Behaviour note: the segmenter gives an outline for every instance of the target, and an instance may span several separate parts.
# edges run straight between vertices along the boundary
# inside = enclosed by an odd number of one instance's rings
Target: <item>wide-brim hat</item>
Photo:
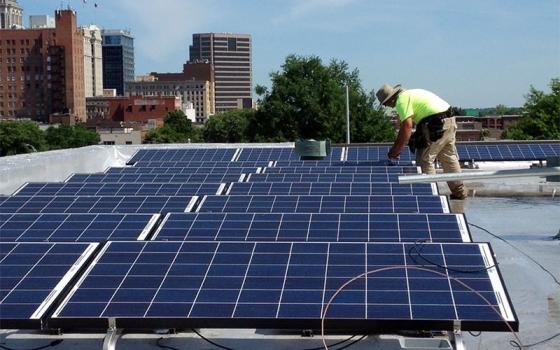
[[[398,84],[394,86],[393,87],[387,84],[385,84],[376,92],[376,96],[382,105],[383,105],[400,92],[404,90],[403,89],[400,84]]]

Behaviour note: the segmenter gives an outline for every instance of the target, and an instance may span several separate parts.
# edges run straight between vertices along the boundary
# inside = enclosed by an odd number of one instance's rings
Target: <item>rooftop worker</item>
[[[459,161],[455,144],[457,126],[454,116],[453,108],[445,101],[430,91],[419,89],[404,90],[399,84],[393,87],[385,84],[375,94],[382,105],[396,109],[400,122],[400,129],[397,138],[388,154],[389,159],[394,159],[399,157],[404,147],[408,144],[411,152],[416,154],[416,162],[422,169],[423,173],[430,174],[435,174],[435,159],[439,160],[445,172],[461,172]],[[450,199],[465,199],[468,192],[461,181],[448,182],[451,193]],[[414,124],[416,124],[416,131],[412,134]]]

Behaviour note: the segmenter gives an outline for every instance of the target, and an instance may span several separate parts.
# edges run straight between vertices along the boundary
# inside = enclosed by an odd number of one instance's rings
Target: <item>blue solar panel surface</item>
[[[154,240],[225,241],[278,241],[333,242],[412,242],[423,240],[437,242],[470,242],[470,236],[462,216],[450,214],[306,214],[260,214],[250,213],[246,214],[216,213],[172,213],[167,216],[154,236]]]
[[[105,173],[109,175],[128,174],[167,174],[171,175],[176,174],[191,174],[214,175],[238,175],[245,173],[254,173],[261,170],[259,167],[218,167],[214,168],[208,167],[201,167],[197,168],[191,167],[184,168],[166,167],[161,168],[157,167],[156,168],[140,167],[122,167],[120,168],[109,168]]]
[[[356,183],[360,182],[375,183],[398,183],[398,177],[403,174],[271,174],[265,173],[263,174],[249,174],[247,178],[247,182],[316,182],[331,183],[335,182]]]
[[[503,161],[526,160],[543,160],[549,157],[553,157],[560,156],[560,143],[532,143],[526,144],[521,143],[517,144],[497,144],[493,145],[481,144],[456,144],[459,157],[462,160],[468,161],[472,160],[479,161]],[[349,147],[347,153],[346,160],[351,161],[378,161],[387,159],[387,154],[389,150],[390,146],[371,146],[367,147]],[[400,157],[401,161],[410,161],[415,160],[415,155],[410,153],[407,147],[402,153]]]
[[[266,173],[262,174],[249,174],[246,179],[247,182],[258,182],[281,183],[287,182],[292,183],[303,183],[307,182],[318,183],[337,183],[341,182],[348,183],[379,183],[384,184],[393,183],[397,183],[399,174],[293,174]]]
[[[271,161],[292,160],[299,161],[300,159],[293,148],[242,148],[240,153],[236,160],[237,161]],[[324,159],[324,161],[330,161],[332,160],[337,161],[341,159],[342,148],[338,147],[331,148],[331,154]]]
[[[395,195],[438,195],[437,187],[427,184],[408,184],[386,183],[318,183],[308,182],[302,183],[280,182],[276,183],[272,182],[247,182],[245,183],[232,183],[227,193],[229,195],[348,195]]]
[[[5,213],[126,213],[157,213],[182,212],[186,210],[194,197],[186,196],[72,196],[13,196],[0,205],[0,212]]]
[[[67,319],[71,321],[115,317],[117,324],[126,325],[126,320],[149,319],[172,327],[176,325],[200,326],[204,321],[212,320],[213,327],[241,325],[259,327],[265,318],[273,329],[303,319],[310,328],[318,327],[325,304],[339,287],[350,279],[371,270],[393,266],[422,266],[407,254],[414,244],[344,243],[292,243],[158,242],[112,242],[53,316],[53,321]],[[372,330],[380,321],[414,321],[407,324],[412,328],[429,329],[435,319],[442,329],[453,329],[453,320],[462,319],[462,330],[506,329],[502,318],[514,324],[515,319],[495,268],[491,268],[493,259],[486,244],[433,244],[424,244],[423,254],[445,266],[479,272],[465,273],[435,268],[440,274],[401,268],[397,268],[358,279],[335,298],[327,315],[329,328],[347,328],[351,319]],[[487,304],[469,288],[481,293],[491,305]],[[396,322],[396,329],[402,329],[402,323]]]
[[[253,196],[205,196],[196,210],[203,212],[234,212],[243,213],[247,212],[264,213],[270,212],[275,213],[444,213],[449,211],[445,197],[435,196],[344,196],[286,196],[276,195],[272,196],[260,195]]]
[[[332,166],[326,167],[305,167],[269,167],[264,170],[265,173],[270,173],[289,174],[293,173],[298,174],[340,174],[342,173],[357,174],[361,173],[366,174],[418,174],[420,170],[416,167],[380,167],[358,166],[342,166],[336,167]]]
[[[136,162],[133,166],[135,168],[145,167],[150,168],[165,168],[169,167],[174,168],[194,168],[205,167],[218,168],[222,167],[235,168],[244,167],[248,168],[265,167],[273,165],[273,161],[242,161],[232,162],[218,161],[220,162],[212,161],[207,161],[209,162],[201,161],[145,161]],[[295,163],[301,163],[300,161]]]
[[[37,326],[47,309],[69,281],[76,273],[78,269],[93,252],[98,244],[70,243],[9,243],[1,242],[0,247],[0,274],[1,278],[0,293],[0,321],[4,329],[15,327],[25,328],[31,326]]]
[[[140,150],[130,159],[128,163],[134,163],[140,161],[224,161],[228,162],[233,160],[233,158],[237,151],[237,148],[220,148],[212,149],[206,148],[196,149],[148,149]]]
[[[43,241],[58,242],[99,242],[109,240],[134,240],[145,237],[152,230],[159,215],[129,214],[124,215],[112,214],[0,214],[0,241],[9,242],[39,242]]]
[[[190,174],[117,174],[113,175],[109,174],[75,174],[66,181],[72,183],[88,183],[101,182],[124,183],[208,183],[218,183],[235,182],[240,180],[241,175],[228,175]]]
[[[174,183],[169,183],[165,184],[161,183],[105,183],[93,182],[91,183],[29,183],[22,187],[16,194],[16,196],[33,196],[37,195],[42,196],[180,196],[209,195],[220,194],[225,185],[219,184],[208,184],[188,183],[184,184]]]

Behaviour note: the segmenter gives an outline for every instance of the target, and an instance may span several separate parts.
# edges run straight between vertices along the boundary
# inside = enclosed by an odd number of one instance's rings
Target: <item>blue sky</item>
[[[471,0],[467,1],[439,0],[380,1],[376,0],[99,0],[88,0],[85,6],[81,0],[19,0],[27,16],[34,14],[53,14],[55,9],[68,4],[77,10],[79,25],[95,23],[105,28],[128,28],[135,36],[136,75],[154,71],[166,72],[179,71],[186,60],[193,32],[233,32],[248,33],[253,36],[253,62],[254,84],[270,85],[269,73],[278,70],[287,54],[317,55],[327,61],[333,58],[342,59],[360,70],[363,86],[368,90],[376,89],[383,83],[400,83],[409,88],[424,88],[434,91],[454,105],[465,107],[490,107],[499,104],[521,106],[530,85],[547,90],[551,77],[560,77],[560,0]]]

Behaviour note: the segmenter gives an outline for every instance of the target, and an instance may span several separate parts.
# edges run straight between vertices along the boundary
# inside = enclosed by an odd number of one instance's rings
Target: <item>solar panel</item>
[[[184,149],[141,149],[129,160],[128,164],[132,164],[139,161],[231,161],[238,151],[236,148],[214,148],[188,149],[182,148]]]
[[[436,184],[409,184],[387,183],[344,183],[340,182],[336,183],[318,183],[308,182],[302,183],[280,182],[276,183],[256,182],[238,183],[231,184],[227,192],[228,195],[395,195],[437,195],[438,192]]]
[[[460,159],[470,161],[502,161],[543,160],[549,157],[553,157],[560,156],[560,143],[505,143],[503,144],[456,144],[457,150]],[[386,160],[389,146],[371,146],[367,147],[348,147],[344,159],[348,161],[369,161],[373,162]],[[415,155],[410,153],[406,147],[401,154],[400,160],[405,162],[415,160]]]
[[[199,198],[196,196],[84,196],[13,196],[0,205],[0,212],[5,213],[126,213],[160,213],[189,211]]]
[[[113,318],[118,328],[125,328],[148,324],[152,328],[177,328],[202,327],[307,329],[320,327],[321,316],[327,302],[339,287],[354,277],[382,268],[389,269],[360,279],[352,283],[335,298],[326,316],[328,329],[374,332],[379,329],[384,332],[411,329],[423,330],[430,329],[452,330],[459,319],[462,331],[507,331],[504,319],[516,330],[519,325],[488,245],[467,243],[425,244],[422,249],[422,255],[446,267],[477,272],[466,273],[430,266],[439,273],[415,270],[413,266],[420,266],[407,253],[415,244],[387,243],[314,243],[136,242],[110,242],[53,314],[49,325],[58,327],[68,325],[85,328],[107,328],[108,319]],[[472,291],[485,296],[488,304]]]
[[[388,164],[388,159],[383,159],[378,161],[338,161],[333,160],[327,161],[316,161],[312,160],[300,161],[274,161],[268,166],[281,167],[312,167],[333,166],[337,167],[341,166],[378,167],[395,166],[395,164]],[[399,161],[397,166],[413,166],[412,162]]]
[[[330,183],[335,182],[357,183],[357,182],[380,183],[398,183],[399,174],[271,174],[265,173],[263,174],[248,174],[246,178],[246,182],[324,182]]]
[[[14,195],[21,196],[33,196],[37,195],[42,196],[153,196],[186,196],[216,194],[221,194],[227,184],[176,183],[106,183],[92,182],[94,183],[29,183],[21,187]]]
[[[113,175],[109,174],[75,174],[68,178],[67,183],[98,183],[102,182],[119,183],[187,183],[191,184],[196,183],[213,183],[218,184],[230,182],[236,182],[246,177],[244,175],[228,175],[190,174],[117,174]]]
[[[239,156],[234,160],[239,161],[274,161],[289,160],[300,161],[299,156],[295,152],[294,148],[241,148]],[[332,160],[336,161],[341,160],[342,152],[342,148],[338,147],[333,147],[331,151],[330,155],[326,157],[324,161],[328,161]]]
[[[277,214],[201,213],[171,213],[166,216],[154,236],[153,240],[224,241],[279,241],[328,242],[412,242],[423,240],[437,242],[472,242],[463,216],[450,214],[289,214],[281,213]]]
[[[0,295],[0,322],[3,329],[36,328],[41,328],[41,320],[45,315],[45,313],[93,253],[98,245],[97,243],[86,244],[80,243],[6,243],[2,242],[0,246],[0,274],[1,278]]]
[[[106,174],[110,175],[127,174],[167,174],[171,175],[176,174],[185,174],[232,175],[238,175],[245,173],[259,173],[263,168],[255,167],[219,167],[213,168],[209,167],[191,168],[169,168],[127,167],[118,168],[114,167],[107,170]]]
[[[449,209],[446,197],[429,195],[429,196],[339,196],[332,195],[318,196],[287,196],[277,195],[271,196],[261,195],[253,196],[204,196],[196,210],[200,212],[275,213],[448,213]]]
[[[0,241],[9,242],[38,241],[61,242],[97,242],[109,240],[144,240],[153,229],[159,217],[159,214],[148,215],[140,214],[128,214],[124,215],[112,214],[0,214]]]
[[[338,182],[351,183],[398,183],[399,174],[273,174],[266,173],[262,174],[248,174],[246,178],[246,182],[303,182],[326,183],[334,183]]]
[[[356,174],[360,173],[367,174],[416,174],[420,173],[420,169],[417,167],[380,167],[358,166],[340,166],[338,167],[330,166],[324,167],[270,167],[264,169],[263,173],[296,174],[344,174],[342,173]]]
[[[133,163],[135,168],[142,167],[154,168],[181,167],[189,168],[210,167],[227,167],[231,168],[244,167],[263,167],[272,166],[274,162],[272,161],[237,161],[239,162],[221,161],[218,162],[214,161],[207,161],[209,162],[201,161],[142,161]]]

